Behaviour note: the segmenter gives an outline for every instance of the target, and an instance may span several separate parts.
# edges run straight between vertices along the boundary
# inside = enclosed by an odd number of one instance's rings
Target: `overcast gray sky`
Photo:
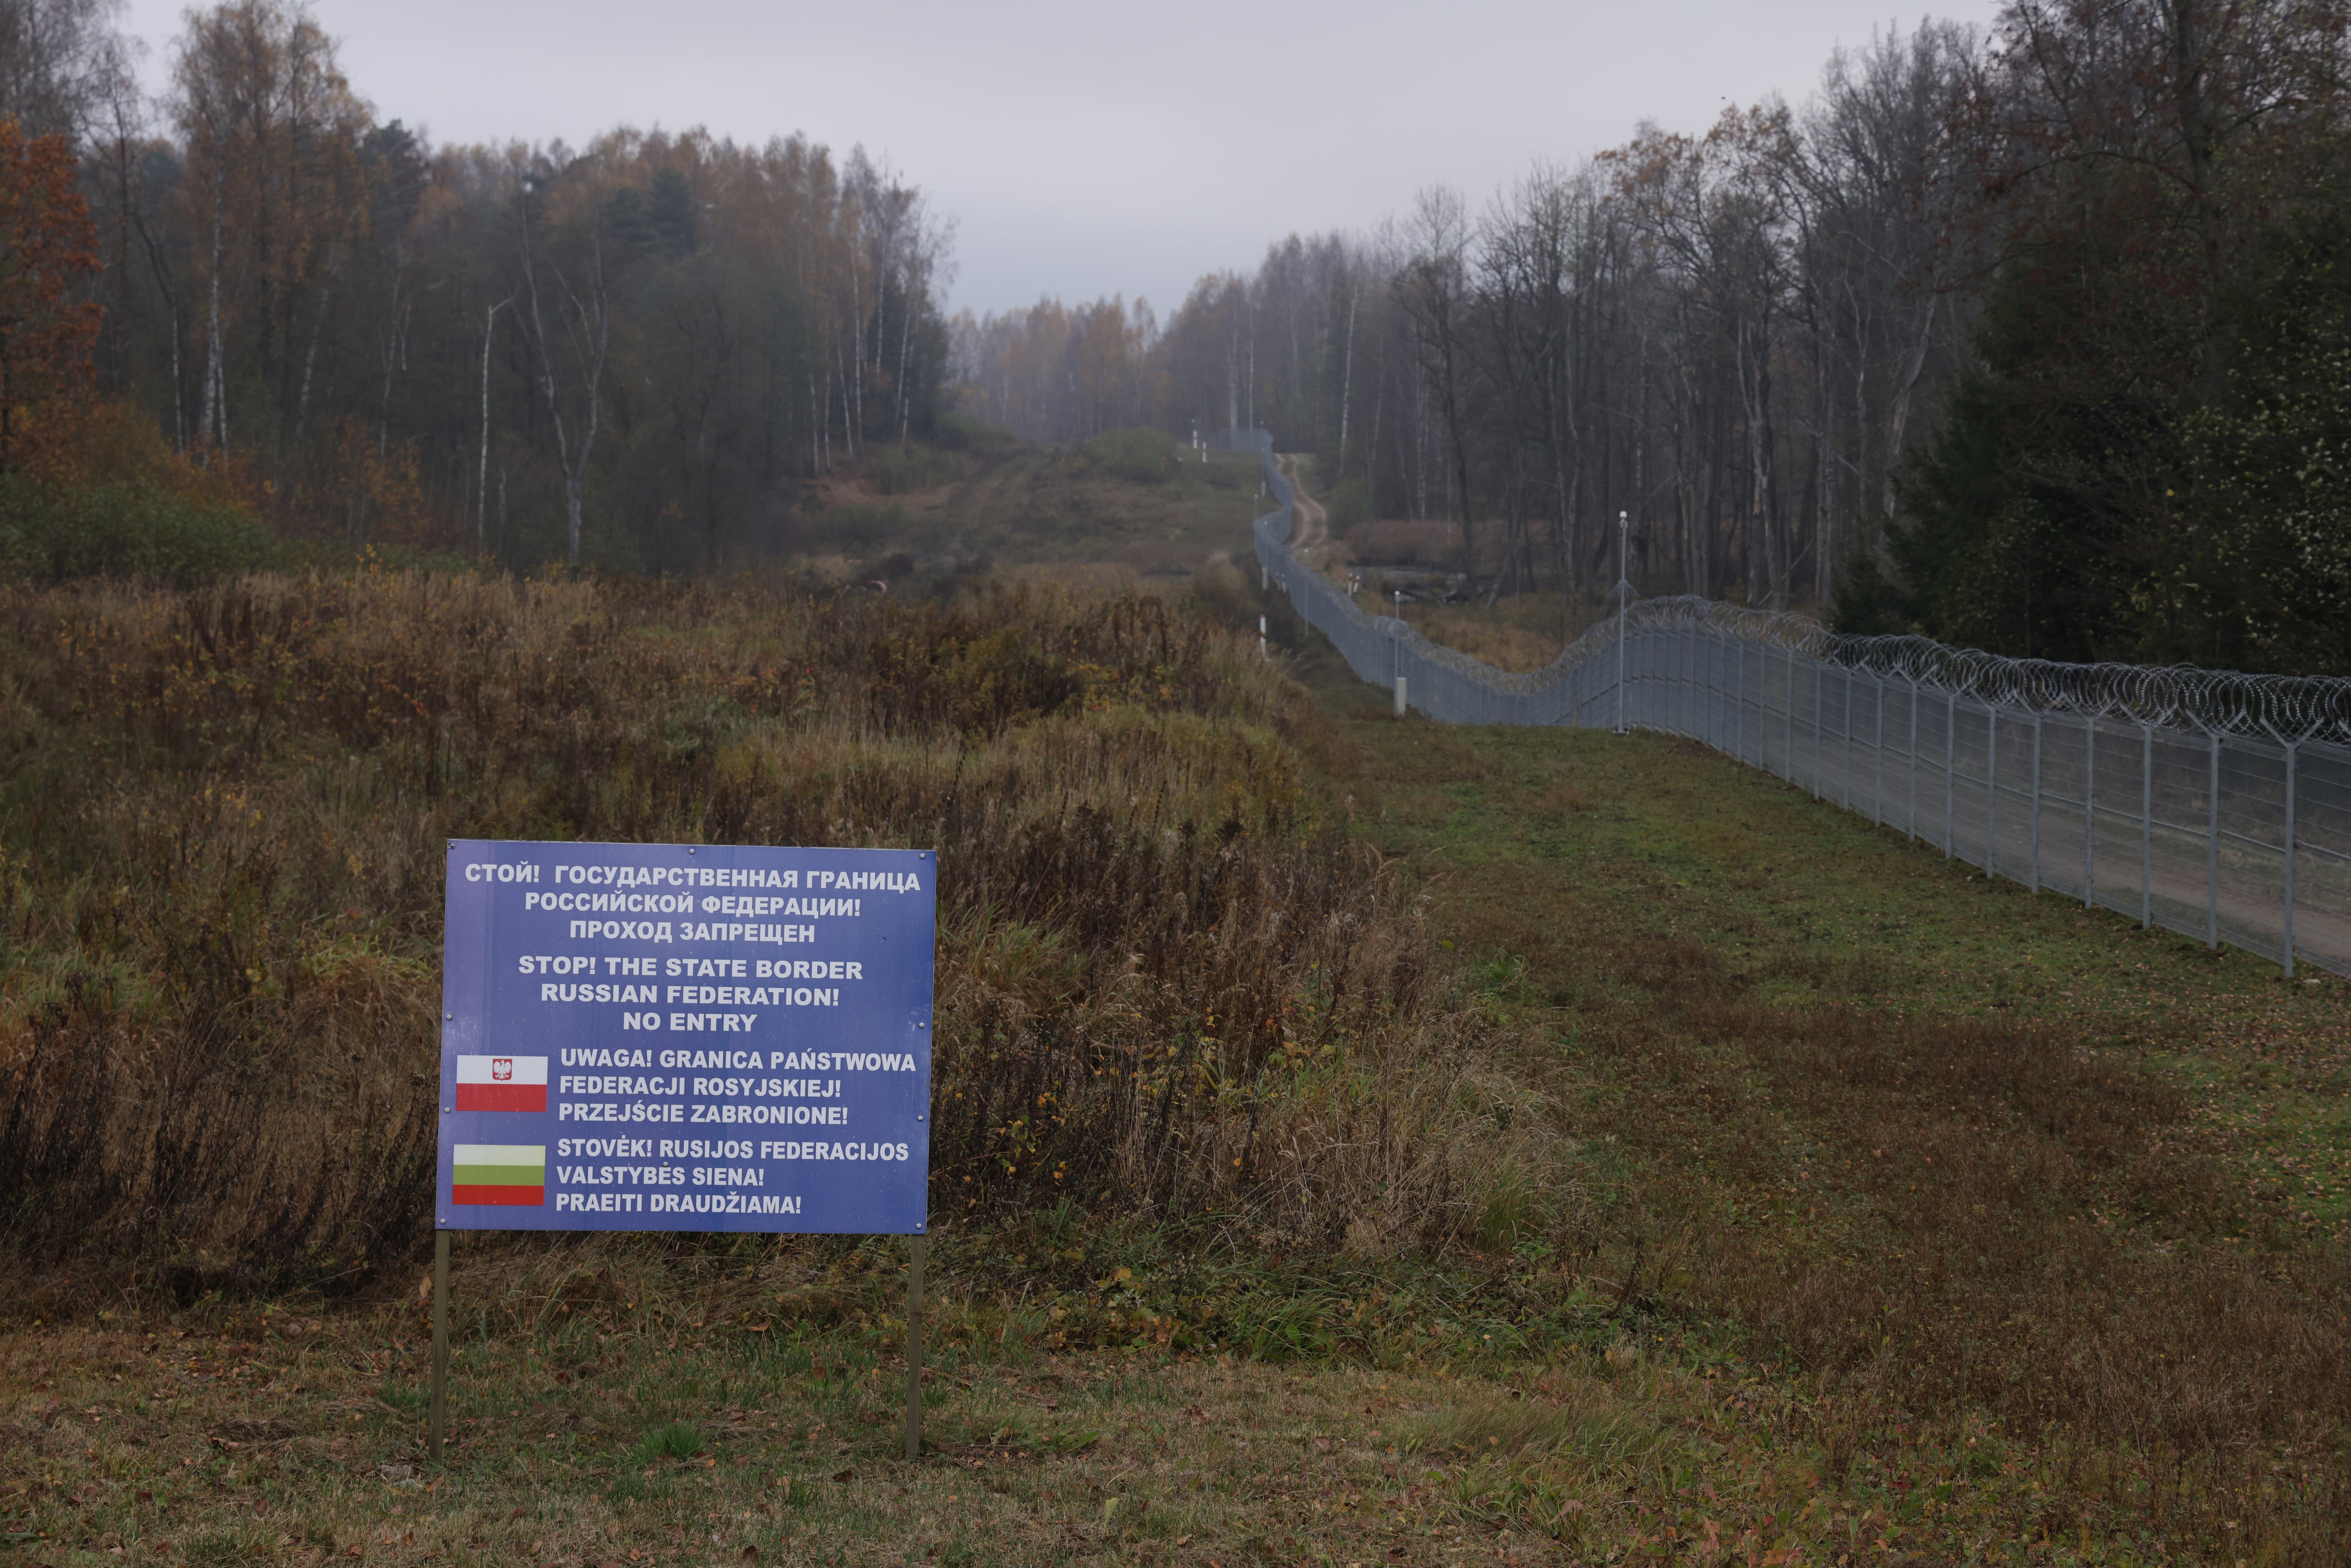
[[[988,5],[962,0],[316,0],[315,14],[341,44],[347,73],[381,115],[424,128],[436,141],[584,140],[617,123],[711,131],[754,142],[799,131],[843,152],[859,142],[925,190],[958,226],[953,304],[997,310],[1055,293],[1067,299],[1145,295],[1165,316],[1204,271],[1253,267],[1268,242],[1292,232],[1367,227],[1430,183],[1449,183],[1480,199],[1541,156],[1565,162],[1624,140],[1645,117],[1677,130],[1702,130],[1727,102],[1808,95],[1832,49],[1917,19],[1858,0],[1647,0],[1632,4],[1259,0],[1151,7],[1045,0]],[[150,81],[161,85],[183,13],[179,0],[130,0],[124,26],[150,45]],[[1943,0],[1935,14],[1982,24],[1995,13],[1992,0]]]

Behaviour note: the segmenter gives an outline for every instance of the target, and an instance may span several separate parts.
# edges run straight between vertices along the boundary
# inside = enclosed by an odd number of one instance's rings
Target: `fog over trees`
[[[1449,517],[1479,525],[1484,586],[1598,599],[1615,577],[1615,517],[1630,514],[1639,587],[1823,610],[1858,630],[1916,630],[2011,653],[2351,670],[2351,492],[2338,455],[2351,428],[2351,272],[2344,265],[2346,7],[2330,0],[2019,0],[1984,31],[1934,20],[1832,56],[1808,97],[1730,110],[1702,131],[1643,125],[1626,142],[1573,165],[1535,161],[1513,186],[1476,198],[1436,188],[1368,231],[1281,239],[1253,271],[1207,277],[1164,319],[1119,299],[956,321],[955,352],[967,407],[1033,438],[1067,441],[1134,422],[1174,431],[1261,424],[1283,450],[1311,451],[1340,525],[1369,517]]]

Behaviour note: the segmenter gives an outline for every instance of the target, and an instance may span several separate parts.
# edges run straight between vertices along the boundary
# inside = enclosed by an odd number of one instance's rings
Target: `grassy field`
[[[1481,601],[1462,604],[1404,604],[1404,617],[1434,643],[1458,650],[1497,668],[1526,673],[1549,666],[1573,640],[1605,614],[1604,610],[1566,604],[1558,593],[1512,595],[1488,606]]]
[[[2329,1562],[2338,1556],[2347,1390],[2342,1375],[2351,1014],[2333,977],[2286,981],[2259,959],[2202,948],[1996,881],[1685,742],[1583,733],[1448,730],[1379,717],[1380,695],[1346,683],[1319,653],[1310,662],[1358,740],[1377,841],[1428,874],[1436,919],[1521,1027],[1553,1038],[1608,1229],[1588,1266],[1667,1314],[1739,1323],[1789,1390],[1820,1396],[1819,1452],[1845,1476],[1897,1474],[1915,1444],[1967,1446],[2000,1433],[2005,1465],[2045,1466],[2034,1505],[1986,1530],[1995,1540],[2050,1531],[2118,1553]]]
[[[1001,577],[1046,576],[1066,584],[1109,591],[1146,580],[1179,585],[1219,555],[1246,560],[1250,519],[1270,503],[1259,499],[1260,468],[1255,454],[1187,453],[1178,459],[1172,440],[1123,432],[1076,449],[1042,449],[1006,440],[896,465],[887,454],[812,486],[801,528],[809,557],[838,574],[909,570],[931,576],[967,574],[984,565]]]
[[[1484,524],[1475,530],[1478,548],[1465,562],[1458,546],[1458,524],[1395,520],[1358,524],[1339,533],[1329,532],[1309,510],[1302,514],[1301,559],[1343,586],[1354,579],[1365,595],[1363,603],[1380,613],[1400,614],[1429,639],[1503,670],[1527,673],[1548,666],[1578,636],[1610,611],[1596,583],[1571,594],[1555,589],[1485,598],[1501,567],[1502,525]],[[1462,602],[1442,603],[1434,595],[1440,585],[1432,573],[1468,572]],[[1290,461],[1301,495],[1311,495],[1311,467],[1302,459]],[[1386,596],[1394,588],[1404,588],[1410,596],[1398,604]]]
[[[2025,894],[1701,749],[1650,736],[1453,730],[1393,718],[1274,606],[1280,665],[1192,614],[1030,596],[930,608],[792,590],[471,585],[403,577],[172,598],[95,587],[10,601],[0,1053],[12,1269],[0,1285],[0,1537],[19,1563],[2323,1563],[2345,1560],[2351,1020],[2342,988]],[[430,1030],[434,889],[404,844],[450,832],[935,841],[967,873],[942,893],[940,1103],[925,1458],[902,1461],[903,1260],[885,1241],[465,1238],[457,1249],[451,1462],[424,1465],[423,1239],[399,1187],[343,1178],[292,1227],[284,1186],[358,1130],[386,1138]],[[159,1186],[151,1106],[124,1099],[76,1124],[49,1062],[212,1061],[221,1110],[162,1146],[234,1134],[246,1051],[299,1036],[335,1044],[245,1145],[271,1155]],[[1177,1145],[1152,1145],[1119,1082],[1142,1072],[1182,1111]]]

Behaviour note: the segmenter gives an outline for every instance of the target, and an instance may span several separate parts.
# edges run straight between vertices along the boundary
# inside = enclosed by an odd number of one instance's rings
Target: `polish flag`
[[[544,1056],[462,1055],[458,1056],[455,1109],[461,1111],[544,1113],[547,1108],[548,1058]]]

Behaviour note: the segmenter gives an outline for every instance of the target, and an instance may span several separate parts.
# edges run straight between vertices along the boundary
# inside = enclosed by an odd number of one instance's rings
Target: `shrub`
[[[114,483],[68,487],[47,487],[21,474],[0,476],[0,572],[21,580],[54,583],[89,577],[125,577],[188,587],[268,565],[278,553],[275,537],[254,513],[234,503],[193,497],[142,484]]]
[[[875,490],[883,495],[897,495],[934,488],[956,479],[962,468],[952,454],[926,444],[898,445],[893,444],[880,446],[872,452],[866,465],[869,480]]]
[[[0,594],[0,686],[26,695],[0,718],[0,1235],[29,1255],[196,1260],[225,1282],[334,1275],[353,1282],[429,1238],[442,844],[453,837],[935,846],[942,866],[931,1205],[944,1220],[1074,1200],[1107,1218],[1224,1218],[1246,1234],[1374,1250],[1428,1245],[1493,1213],[1481,1173],[1499,1166],[1489,1096],[1457,1093],[1464,1074],[1491,1071],[1492,1038],[1431,978],[1418,904],[1323,812],[1285,735],[1306,701],[1235,638],[1150,598],[1092,604],[1016,591],[914,605],[858,590],[831,594],[616,580],[538,582],[372,571],[248,578],[194,591],[89,585]],[[1541,1205],[1514,1186],[1514,1213]]]
[[[1017,446],[1019,439],[1008,431],[990,425],[970,414],[952,411],[940,415],[931,436],[932,443],[941,449],[951,452],[988,451]]]
[[[1172,438],[1164,432],[1140,427],[1126,427],[1105,432],[1087,443],[1081,452],[1085,461],[1095,472],[1137,483],[1159,483],[1173,476],[1176,468]]]
[[[873,553],[904,534],[910,524],[905,510],[896,503],[845,502],[827,507],[809,508],[798,514],[793,532],[800,548],[812,553],[833,552],[855,556]]]
[[[1344,479],[1330,490],[1325,502],[1329,523],[1332,528],[1344,530],[1369,520],[1370,498],[1368,484],[1362,475],[1355,475]]]

